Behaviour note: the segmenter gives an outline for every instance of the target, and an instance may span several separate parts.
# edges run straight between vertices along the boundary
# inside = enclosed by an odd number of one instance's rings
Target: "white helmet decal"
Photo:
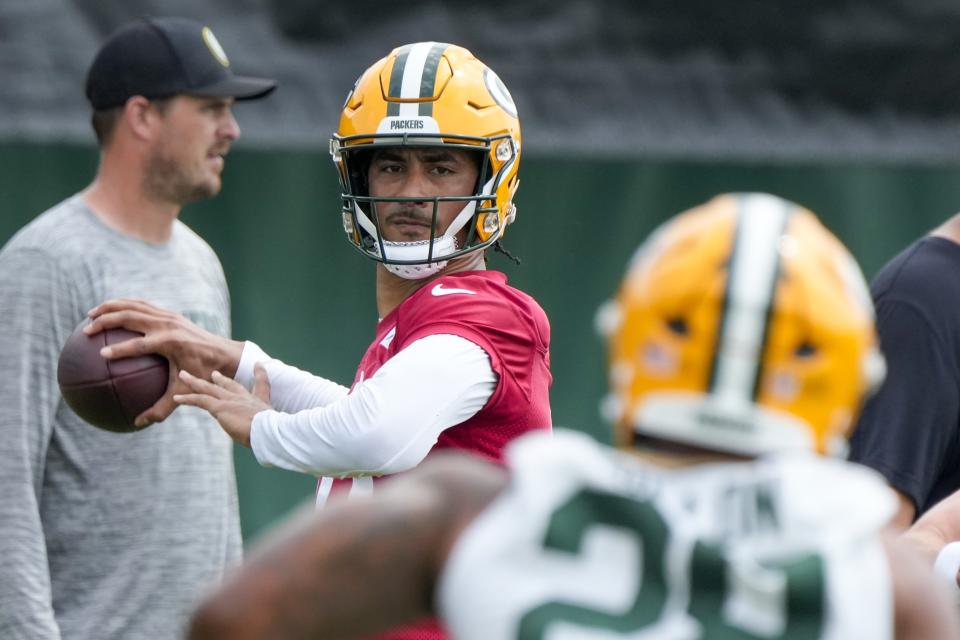
[[[484,70],[484,79],[485,85],[488,91],[493,98],[502,109],[515,118],[517,117],[517,109],[509,91],[503,82],[493,70],[488,67]]]

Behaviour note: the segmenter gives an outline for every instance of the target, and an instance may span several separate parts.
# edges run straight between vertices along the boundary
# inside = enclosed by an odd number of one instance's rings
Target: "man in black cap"
[[[229,297],[221,265],[209,246],[177,218],[184,204],[218,194],[224,158],[241,132],[231,112],[234,101],[263,97],[275,89],[273,80],[237,76],[211,29],[188,19],[142,19],[120,29],[107,40],[90,67],[86,87],[101,155],[96,177],[86,189],[53,207],[18,232],[0,252],[0,307],[5,310],[5,330],[0,333],[0,359],[5,371],[0,387],[0,629],[2,639],[179,639],[195,598],[240,559],[241,545],[231,441],[203,411],[179,410],[162,423],[132,434],[112,434],[87,425],[62,402],[55,380],[59,348],[92,307],[109,298],[137,297],[184,314],[207,330],[227,337],[230,333]]]

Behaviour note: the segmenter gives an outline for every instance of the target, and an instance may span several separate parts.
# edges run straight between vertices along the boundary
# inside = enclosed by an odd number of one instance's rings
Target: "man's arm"
[[[896,640],[937,640],[949,638],[960,638],[960,620],[956,606],[951,602],[943,585],[936,580],[923,559],[908,542],[888,535],[884,540],[892,577],[894,600],[894,624]]]
[[[47,453],[59,400],[59,392],[56,386],[56,366],[60,343],[71,330],[70,294],[51,257],[40,251],[6,251],[0,257],[0,306],[5,312],[4,330],[0,332],[0,360],[4,373],[0,391],[0,546],[0,637],[22,640],[55,640],[61,637],[52,606],[51,584],[43,526],[40,515],[40,504]]]
[[[88,312],[92,321],[85,331],[89,336],[108,328],[121,327],[145,333],[144,337],[132,339],[109,347],[104,357],[114,359],[157,352],[170,360],[174,368],[172,375],[174,383],[163,397],[140,417],[154,423],[168,417],[177,406],[171,396],[188,391],[176,377],[181,369],[208,381],[215,370],[234,378],[249,389],[254,383],[254,365],[260,363],[266,368],[270,383],[274,408],[280,411],[293,412],[332,403],[348,393],[346,387],[298,369],[270,357],[256,343],[233,340],[206,331],[182,315],[156,306],[143,300],[115,299],[103,303]]]
[[[913,522],[916,515],[916,507],[911,497],[904,493],[894,487],[891,487],[898,499],[898,505],[897,510],[891,520],[889,525],[894,532],[901,533],[907,531]]]
[[[901,535],[901,539],[921,555],[929,567],[934,567],[940,553],[949,543],[960,542],[960,491],[957,491],[935,505],[925,513]],[[956,596],[960,596],[960,577],[955,569],[954,574],[954,583],[950,584],[948,575],[944,577]],[[955,568],[960,570],[960,565]]]
[[[438,454],[412,472],[391,480],[369,498],[351,499],[296,518],[254,550],[248,562],[203,603],[193,618],[189,640],[248,640],[266,638],[334,640],[359,637],[405,624],[434,612],[434,592],[442,567],[459,534],[505,487],[507,479],[504,469],[460,453]]]
[[[484,406],[496,388],[497,379],[486,351],[460,336],[437,334],[417,340],[394,356],[369,379],[358,385],[351,394],[327,406],[293,414],[265,411],[269,407],[253,400],[252,395],[235,381],[217,378],[215,384],[189,377],[184,378],[193,393],[176,396],[177,401],[202,408],[212,413],[236,442],[251,446],[260,464],[317,475],[389,474],[409,470],[421,462],[434,445],[443,430],[467,420]]]
[[[234,379],[248,389],[252,389],[255,382],[255,365],[260,364],[266,372],[270,388],[271,407],[278,411],[290,413],[328,405],[340,400],[349,393],[349,389],[332,381],[284,363],[267,355],[256,343],[246,341]]]

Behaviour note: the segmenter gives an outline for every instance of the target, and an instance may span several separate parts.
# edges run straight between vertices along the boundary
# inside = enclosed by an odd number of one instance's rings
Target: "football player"
[[[897,503],[884,481],[870,470],[838,460],[862,398],[884,375],[866,286],[852,257],[807,209],[767,194],[728,194],[670,220],[644,244],[631,263],[617,297],[599,316],[609,342],[610,397],[605,410],[614,421],[617,452],[572,432],[527,435],[509,446],[509,472],[465,456],[437,457],[367,499],[338,506],[294,524],[267,543],[196,614],[190,638],[348,638],[436,611],[456,639],[668,638],[817,639],[951,638],[960,633],[955,612],[929,569],[904,544],[883,534]]]
[[[251,447],[259,463],[319,476],[317,504],[325,504],[329,495],[360,495],[373,490],[374,478],[406,471],[418,465],[433,450],[460,449],[499,463],[506,443],[528,431],[550,431],[549,321],[533,298],[509,285],[504,273],[486,268],[486,252],[496,246],[516,216],[515,198],[522,137],[515,105],[497,74],[461,46],[425,41],[399,47],[364,71],[348,96],[330,148],[343,191],[338,215],[349,243],[376,263],[377,330],[349,388],[271,359],[256,344],[223,340],[203,333],[185,319],[138,301],[113,301],[94,309],[89,333],[121,324],[146,336],[108,349],[106,356],[116,358],[142,351],[162,353],[178,368],[218,384],[196,386],[201,381],[184,373],[194,393],[182,381],[140,420],[159,420],[173,410],[173,391],[179,401],[209,410],[236,442]],[[415,640],[444,637],[436,625],[427,622],[422,628],[390,636]]]

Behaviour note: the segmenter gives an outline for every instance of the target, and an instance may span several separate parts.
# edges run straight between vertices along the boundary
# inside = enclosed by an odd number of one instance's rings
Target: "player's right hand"
[[[172,399],[175,393],[189,393],[188,389],[178,375],[182,369],[209,380],[215,370],[229,377],[235,375],[243,348],[243,342],[216,335],[200,327],[181,314],[170,311],[143,300],[133,299],[115,299],[104,302],[88,312],[91,322],[84,330],[90,336],[108,328],[121,327],[140,332],[145,336],[104,347],[100,354],[108,360],[154,353],[162,355],[170,361],[170,381],[166,393],[151,407],[138,416],[135,422],[138,427],[165,420],[179,405]]]

